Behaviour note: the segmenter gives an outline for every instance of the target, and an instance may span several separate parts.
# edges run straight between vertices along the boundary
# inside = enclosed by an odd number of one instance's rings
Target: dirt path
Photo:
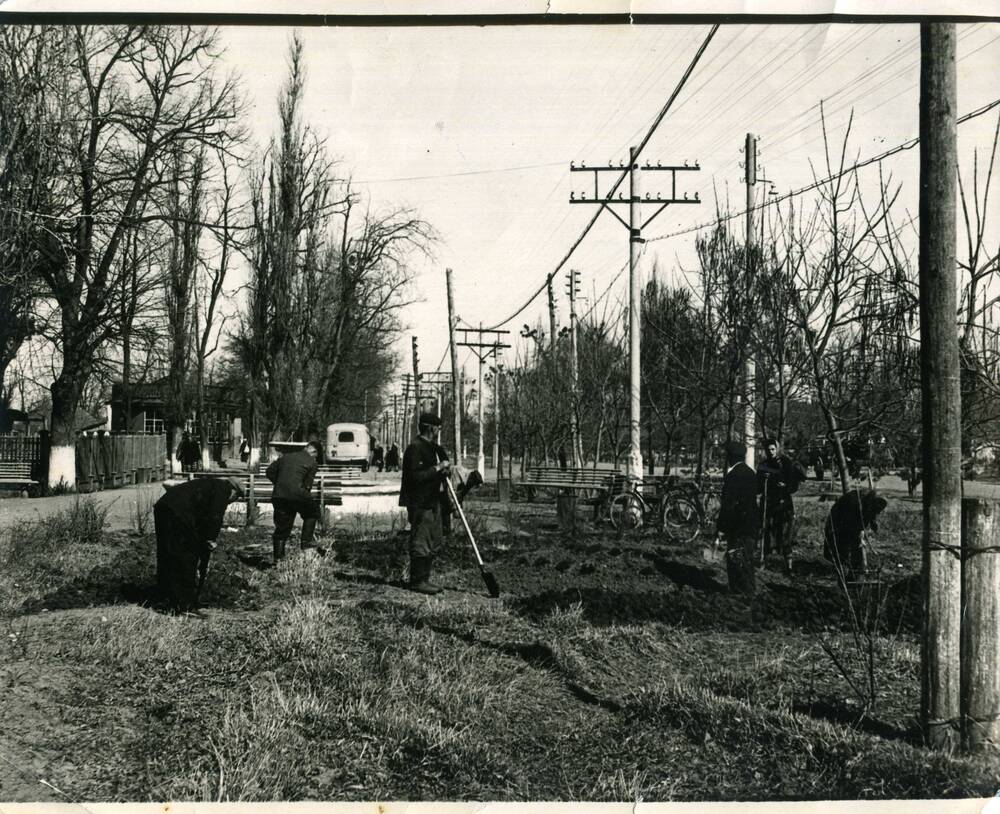
[[[71,507],[77,499],[93,500],[109,509],[107,518],[108,528],[112,530],[126,530],[134,527],[136,507],[151,506],[163,492],[162,481],[95,492],[85,495],[65,495],[35,498],[10,497],[0,500],[0,530],[19,522],[31,521],[50,516]]]

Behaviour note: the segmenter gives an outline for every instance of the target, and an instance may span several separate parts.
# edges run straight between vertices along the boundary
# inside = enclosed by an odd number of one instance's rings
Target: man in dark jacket
[[[410,524],[410,588],[421,593],[436,594],[442,590],[430,581],[434,555],[442,541],[441,505],[444,480],[449,474],[450,462],[441,456],[444,450],[436,443],[442,421],[435,414],[423,413],[419,420],[419,436],[405,449],[402,465],[401,487],[399,504],[406,507]]]
[[[154,520],[157,543],[157,580],[159,589],[175,612],[195,611],[215,541],[221,529],[226,509],[229,503],[243,495],[242,486],[234,479],[198,478],[169,487],[164,495],[154,504]]]
[[[835,565],[838,572],[846,579],[851,579],[867,570],[867,561],[864,536],[866,530],[877,531],[877,518],[887,506],[887,501],[871,490],[861,491],[854,489],[836,499],[826,520],[824,532],[825,540],[824,557]]]
[[[274,485],[272,493],[272,504],[274,512],[273,557],[276,563],[285,556],[286,543],[290,536],[297,514],[302,516],[301,547],[303,551],[315,549],[322,555],[326,550],[313,544],[316,523],[319,518],[319,504],[312,497],[313,482],[318,469],[319,445],[311,440],[302,450],[284,454],[271,463],[266,470],[266,476]]]
[[[737,441],[730,441],[725,445],[726,459],[726,470],[723,482],[717,526],[718,535],[727,545],[726,558],[727,574],[731,591],[753,595],[755,587],[754,564],[754,555],[761,526],[760,510],[757,503],[757,481],[754,471],[745,463],[746,447]]]
[[[807,476],[801,467],[782,453],[779,442],[773,438],[764,438],[765,456],[757,468],[758,492],[761,496],[761,504],[763,515],[763,548],[760,564],[762,565],[774,548],[784,557],[786,574],[791,575],[794,538],[795,514],[792,495]]]

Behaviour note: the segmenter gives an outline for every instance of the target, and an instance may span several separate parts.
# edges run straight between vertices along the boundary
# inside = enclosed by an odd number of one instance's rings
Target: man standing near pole
[[[758,491],[762,495],[763,523],[763,548],[760,565],[765,562],[772,549],[777,549],[784,559],[786,575],[791,575],[795,517],[792,495],[806,476],[799,466],[781,452],[779,441],[773,438],[764,438],[765,458],[757,467]]]
[[[450,463],[447,459],[441,460],[441,449],[437,443],[441,422],[440,417],[424,412],[419,419],[419,434],[404,452],[399,503],[407,508],[410,530],[410,589],[429,595],[440,593],[441,589],[430,582],[434,555],[442,543],[441,494],[445,488],[444,481],[450,470]]]

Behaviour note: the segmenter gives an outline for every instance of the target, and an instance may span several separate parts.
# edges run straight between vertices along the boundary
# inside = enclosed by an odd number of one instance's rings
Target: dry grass
[[[335,551],[322,558],[294,552],[275,569],[247,572],[245,583],[260,591],[260,606],[211,607],[205,619],[172,617],[132,604],[78,608],[59,615],[7,614],[4,676],[22,689],[50,674],[66,678],[36,690],[47,703],[0,710],[0,723],[15,744],[45,763],[47,780],[78,798],[99,800],[172,799],[208,801],[425,799],[734,800],[975,796],[992,792],[995,765],[934,754],[911,742],[903,730],[878,735],[816,711],[845,688],[811,633],[779,624],[759,633],[647,619],[595,623],[586,599],[570,600],[529,615],[516,595],[487,601],[463,551],[440,565],[443,580],[459,587],[431,599],[380,584],[376,568],[391,537],[351,536],[338,528]],[[98,518],[81,505],[83,537],[68,537],[67,517],[47,525],[36,540],[4,544],[4,569],[55,583],[71,580],[84,566],[73,550],[109,544],[92,538]],[[883,643],[879,680],[903,711],[914,710],[918,659],[915,636],[904,634]],[[670,602],[709,602],[697,590],[669,593]],[[848,629],[829,633],[835,647],[850,647]],[[495,555],[494,542],[511,540],[504,531],[484,533]],[[39,558],[55,570],[36,572]]]

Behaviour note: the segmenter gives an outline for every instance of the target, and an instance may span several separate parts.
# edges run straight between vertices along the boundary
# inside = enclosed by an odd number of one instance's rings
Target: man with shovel
[[[790,577],[792,572],[792,552],[794,543],[795,513],[792,496],[806,476],[801,467],[782,452],[779,442],[773,438],[764,438],[765,457],[757,467],[758,488],[763,514],[763,548],[760,561],[761,566],[775,548],[784,559],[785,571]]]
[[[405,450],[403,458],[399,504],[406,507],[410,526],[409,552],[410,556],[410,589],[429,595],[439,594],[442,589],[430,581],[434,555],[442,543],[442,492],[445,488],[444,483],[450,472],[450,463],[447,458],[442,458],[442,451],[437,441],[441,425],[440,417],[430,413],[421,413],[418,424],[419,434]]]

